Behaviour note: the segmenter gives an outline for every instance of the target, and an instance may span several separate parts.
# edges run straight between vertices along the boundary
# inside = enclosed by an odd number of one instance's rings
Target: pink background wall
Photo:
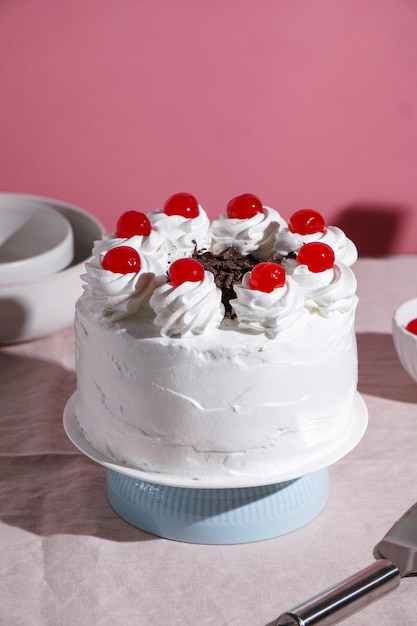
[[[0,0],[0,190],[50,196],[79,205],[102,219],[109,231],[124,209],[155,210],[176,190],[194,193],[212,218],[219,214],[232,196],[250,191],[288,217],[294,210],[308,206],[321,211],[329,223],[340,225],[355,239],[362,254],[417,251],[417,3],[413,0],[72,0]]]

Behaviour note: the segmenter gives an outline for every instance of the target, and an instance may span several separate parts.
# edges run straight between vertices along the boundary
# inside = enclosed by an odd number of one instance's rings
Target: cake
[[[351,428],[357,397],[358,365],[354,324],[357,301],[355,276],[351,268],[357,257],[356,248],[339,228],[327,226],[319,213],[309,209],[296,210],[287,220],[250,193],[231,199],[225,214],[210,222],[202,207],[191,194],[175,194],[158,210],[147,214],[131,210],[120,215],[115,232],[96,241],[83,278],[85,290],[76,305],[75,323],[77,387],[75,411],[81,432],[91,446],[113,462],[140,470],[150,477],[161,475],[199,481],[252,481],[257,476],[270,483],[280,472],[294,478],[305,460],[320,467],[321,460],[337,450]]]

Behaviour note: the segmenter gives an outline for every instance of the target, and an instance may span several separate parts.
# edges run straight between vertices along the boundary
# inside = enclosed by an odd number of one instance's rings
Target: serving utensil
[[[286,612],[268,624],[268,626],[329,626],[339,623],[368,604],[378,599],[387,593],[397,588],[402,578],[411,574],[417,573],[417,502],[395,523],[375,549],[381,557],[376,562],[327,590]]]

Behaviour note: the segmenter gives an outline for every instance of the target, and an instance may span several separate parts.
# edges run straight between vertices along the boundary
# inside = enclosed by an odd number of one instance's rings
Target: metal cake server
[[[375,549],[383,558],[336,585],[288,611],[271,622],[266,626],[331,626],[345,619],[368,604],[398,587],[402,577],[417,573],[417,502],[396,522]]]

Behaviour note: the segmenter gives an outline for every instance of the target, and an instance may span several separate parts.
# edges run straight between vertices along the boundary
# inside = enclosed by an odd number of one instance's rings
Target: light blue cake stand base
[[[265,486],[241,488],[220,488],[216,489],[172,487],[148,482],[107,469],[107,495],[112,508],[125,520],[134,526],[156,536],[183,542],[205,544],[239,544],[269,539],[291,532],[313,520],[323,509],[327,502],[329,487],[329,470],[325,468],[297,479]]]
[[[357,393],[350,423],[333,446],[325,445],[323,449],[305,457],[298,455],[295,460],[299,465],[284,465],[272,479],[276,483],[262,486],[244,486],[240,479],[223,487],[209,481],[199,482],[189,479],[178,479],[170,475],[157,474],[158,484],[152,482],[154,475],[127,465],[122,465],[95,449],[87,440],[76,416],[76,392],[66,403],[63,417],[64,427],[68,437],[83,454],[107,469],[107,493],[110,504],[121,517],[134,526],[154,535],[183,542],[206,544],[237,544],[259,541],[277,537],[295,530],[313,520],[323,509],[327,503],[329,488],[329,467],[353,449],[364,435],[368,421],[368,412],[363,398]],[[298,475],[302,477],[295,479],[287,479]]]

